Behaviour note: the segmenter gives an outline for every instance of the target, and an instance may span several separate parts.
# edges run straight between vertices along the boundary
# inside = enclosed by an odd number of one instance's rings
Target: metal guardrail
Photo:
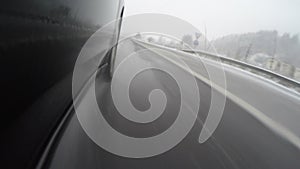
[[[264,71],[262,72],[267,73],[278,78],[280,78],[291,82],[300,85],[300,82],[288,77],[282,75],[277,73],[264,68],[260,67],[250,64],[237,60],[230,58],[215,54],[207,53],[209,52],[202,51],[196,50],[198,51],[186,50],[182,50],[182,51],[190,53],[195,53],[212,57],[217,57],[222,60],[238,64],[248,68],[254,69],[260,71]]]
[[[288,77],[282,75],[271,71],[267,69],[259,67],[240,61],[231,58],[225,57],[220,55],[207,52],[198,50],[186,50],[188,49],[179,50],[174,48],[163,46],[156,44],[150,43],[143,41],[135,39],[136,42],[143,43],[147,45],[166,50],[173,52],[183,52],[193,54],[198,54],[198,56],[208,58],[214,60],[219,60],[223,62],[228,64],[237,66],[244,69],[250,69],[251,72],[255,71],[256,74],[262,74],[266,76],[270,79],[274,80],[279,83],[285,86],[290,88],[294,88],[296,91],[300,92],[300,82]]]

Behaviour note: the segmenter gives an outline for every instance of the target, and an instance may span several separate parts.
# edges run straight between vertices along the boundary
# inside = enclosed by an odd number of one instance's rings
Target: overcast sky
[[[281,34],[285,32],[293,34],[300,34],[300,0],[125,0],[125,16],[142,13],[160,13],[167,14],[178,17],[187,21],[203,32],[206,25],[208,39],[213,39],[222,36],[234,33],[238,33],[253,32],[261,30],[276,30]]]

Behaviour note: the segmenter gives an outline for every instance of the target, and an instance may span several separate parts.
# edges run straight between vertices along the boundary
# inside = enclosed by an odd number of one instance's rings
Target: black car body
[[[44,162],[47,158],[47,153],[50,144],[53,139],[57,129],[72,108],[72,71],[80,50],[89,37],[96,31],[104,25],[113,20],[120,18],[124,10],[124,4],[122,0],[88,0],[84,1],[66,0],[56,0],[52,1],[42,0],[24,0],[22,1],[13,0],[1,2],[0,9],[0,42],[1,70],[2,76],[1,83],[2,95],[1,146],[1,168],[29,168],[42,167]],[[116,24],[115,31],[120,32],[120,27]]]

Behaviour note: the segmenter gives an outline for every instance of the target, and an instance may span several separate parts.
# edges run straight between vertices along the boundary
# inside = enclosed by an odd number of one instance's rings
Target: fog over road
[[[208,75],[201,65],[205,62],[212,75],[217,77],[221,74],[214,74],[222,66],[213,61],[199,59],[180,52],[156,52],[146,46],[130,40],[121,43],[118,48],[118,53],[116,61],[116,66],[121,62],[122,58],[132,53],[139,55],[136,64],[161,65],[183,71],[186,76],[195,76],[200,94],[200,107],[195,124],[185,139],[172,149],[162,154],[153,157],[138,159],[120,157],[110,153],[99,147],[87,136],[80,125],[75,113],[71,117],[53,153],[53,158],[49,165],[50,169],[67,168],[79,169],[86,168],[126,168],[130,169],[165,168],[177,168],[232,169],[237,168],[248,169],[275,169],[296,169],[300,168],[300,152],[299,148],[300,126],[300,95],[267,80],[237,68],[224,65],[227,85],[226,92],[226,102],[223,116],[217,128],[211,137],[204,143],[200,144],[198,141],[201,130],[211,104],[211,90],[217,90],[213,87],[218,86],[219,82],[213,82],[212,88],[207,82]],[[156,135],[168,129],[177,117],[180,104],[181,104],[179,87],[171,76],[159,70],[147,70],[139,73],[131,83],[129,93],[132,104],[139,110],[144,111],[149,108],[148,95],[152,89],[161,89],[167,97],[167,104],[162,116],[150,123],[142,124],[132,122],[120,115],[113,102],[111,94],[111,80],[108,76],[109,67],[105,66],[98,71],[95,83],[97,100],[104,117],[113,128],[122,133],[132,137],[144,138]],[[185,61],[191,68],[193,75],[189,72],[184,70],[181,65],[171,58],[176,55]],[[110,140],[117,144],[118,140]],[[141,56],[139,50],[143,50]]]

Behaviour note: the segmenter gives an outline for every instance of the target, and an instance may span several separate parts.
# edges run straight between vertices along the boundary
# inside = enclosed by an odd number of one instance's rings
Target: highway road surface
[[[176,51],[172,52],[156,52],[145,44],[140,44],[131,40],[126,40],[119,45],[116,61],[116,66],[121,62],[122,58],[132,53],[139,54],[139,50],[144,50],[135,64],[162,65],[182,71],[187,76],[195,76],[199,90],[200,98],[200,107],[195,124],[187,136],[176,146],[167,152],[153,157],[137,159],[117,156],[101,148],[91,140],[83,130],[74,112],[60,135],[55,147],[52,151],[51,160],[46,165],[51,169],[63,169],[67,168],[78,169],[96,168],[111,169],[163,169],[167,168],[208,169],[300,169],[300,122],[300,95],[267,79],[228,65],[224,65],[227,88],[225,93],[218,89],[219,82],[208,83],[208,75],[200,64],[206,62],[211,72],[216,71],[222,67],[216,61],[202,60],[192,55]],[[151,90],[160,89],[164,91],[168,101],[164,112],[159,118],[152,122],[144,124],[135,123],[126,119],[119,114],[113,102],[110,90],[111,80],[108,76],[109,67],[105,66],[98,71],[95,90],[99,107],[108,123],[119,132],[132,137],[144,138],[156,135],[166,130],[176,119],[181,102],[179,88],[175,80],[167,74],[158,70],[149,70],[139,73],[131,83],[129,96],[133,105],[139,110],[143,111],[149,108],[148,96]],[[226,100],[223,117],[213,135],[205,142],[201,144],[198,142],[199,134],[206,119],[211,99],[211,90],[215,90],[226,96]],[[174,61],[173,56],[181,58],[190,65],[192,72],[185,71],[181,64]]]

